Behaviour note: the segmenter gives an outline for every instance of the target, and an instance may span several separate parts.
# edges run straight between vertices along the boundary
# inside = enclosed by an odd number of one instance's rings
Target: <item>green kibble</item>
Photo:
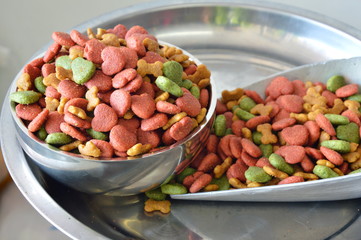
[[[211,182],[210,183],[210,184],[214,184],[218,185],[219,189],[217,190],[227,190],[231,187],[230,186],[227,176],[225,174],[223,175],[219,178],[217,179],[218,178],[213,178]]]
[[[41,94],[32,90],[28,91],[20,91],[14,92],[10,94],[10,100],[17,103],[22,104],[31,104],[36,102],[40,99],[41,95]]]
[[[221,137],[225,136],[226,132],[226,117],[222,114],[218,115],[217,114],[214,124],[214,132],[216,136]]]
[[[348,175],[351,174],[361,173],[361,168],[358,169],[353,171],[352,170],[349,174],[348,172]]]
[[[190,91],[192,95],[198,99],[200,98],[200,90],[198,86],[197,85],[193,85],[189,90]]]
[[[167,183],[169,184],[162,185],[161,188],[161,192],[165,194],[173,194],[171,195],[178,194],[183,194],[187,193],[187,188],[181,184],[177,183]]]
[[[72,59],[67,55],[63,55],[65,56],[61,56],[57,58],[55,62],[55,66],[58,66],[63,68],[67,70],[71,70],[72,69],[71,64],[72,66]]]
[[[54,133],[48,134],[45,140],[46,143],[53,145],[62,145],[70,143],[73,139],[68,135],[64,133],[61,132],[58,132]]]
[[[86,129],[86,131],[91,137],[95,139],[107,141],[109,137],[108,134],[101,132],[96,131],[91,128],[90,129]]]
[[[183,183],[183,181],[187,176],[191,175],[196,172],[196,169],[189,167],[186,168],[180,173],[176,176],[176,181],[179,183]]]
[[[327,178],[338,177],[339,175],[330,168],[326,166],[320,165],[316,165],[313,170],[313,173],[317,175],[319,177],[323,179]]]
[[[36,135],[39,139],[44,141],[46,138],[48,134],[47,133],[44,127],[42,126],[36,133]]]
[[[227,128],[226,131],[225,135],[232,135],[233,133],[233,132],[231,128]]]
[[[272,178],[272,176],[268,175],[262,168],[254,166],[250,166],[245,172],[245,176],[247,180],[253,181],[255,182],[264,183],[270,181]]]
[[[344,86],[346,83],[344,77],[339,75],[337,75],[330,77],[327,81],[326,86],[329,91],[334,92],[339,88]]]
[[[179,85],[181,87],[183,87],[189,90],[193,85],[193,82],[191,80],[187,79],[183,80],[182,81]]]
[[[273,153],[269,156],[269,160],[272,166],[276,167],[275,168],[288,174],[291,175],[294,173],[294,168],[289,164],[285,161],[283,157],[275,153]]]
[[[163,64],[163,75],[174,82],[178,85],[179,85],[183,82],[182,81],[183,68],[181,64],[175,61],[168,61]]]
[[[262,156],[268,158],[269,158],[269,157],[273,152],[273,146],[270,144],[260,144],[259,147],[260,148],[262,152]]]
[[[255,144],[259,145],[263,142],[261,142],[262,134],[261,132],[255,131],[252,133],[252,139]]]
[[[358,144],[360,140],[359,132],[359,128],[357,124],[353,122],[350,123],[345,125],[341,125],[336,128],[336,135],[338,139],[343,140],[350,142],[356,143]]]
[[[256,106],[256,104],[253,99],[249,98],[250,97],[246,97],[242,99],[239,104],[240,108],[248,112],[255,106]]]
[[[74,59],[71,64],[71,69],[73,73],[73,79],[76,83],[81,85],[88,81],[93,75],[95,72],[96,68],[94,63],[90,61],[84,59],[80,57],[78,57]]]
[[[235,113],[237,117],[242,120],[247,121],[253,118],[254,117],[256,116],[240,108],[238,108],[234,111],[234,115]]]
[[[43,81],[43,77],[42,76],[38,76],[40,77],[35,78],[34,83],[35,87],[40,93],[44,94],[46,90],[46,87],[48,86],[44,85]]]
[[[174,82],[166,77],[162,76],[158,76],[155,82],[158,87],[162,90],[171,94],[177,97],[179,97],[183,96],[183,92],[180,86],[179,86]]]
[[[160,187],[158,187],[158,188],[150,190],[145,192],[145,195],[149,198],[154,200],[161,201],[166,199],[167,195],[163,193],[162,192]]]
[[[361,103],[361,94],[355,94],[351,96],[346,99],[351,100],[356,101]]]
[[[341,125],[348,124],[350,122],[348,118],[344,116],[336,114],[324,114],[324,115],[332,124],[337,125]]]
[[[321,142],[321,146],[323,146],[325,147],[341,153],[347,153],[351,151],[351,147],[349,142],[342,140],[326,140]]]
[[[235,113],[233,112],[237,111],[235,110],[240,108],[239,105],[235,105],[233,106],[232,107],[232,112]]]

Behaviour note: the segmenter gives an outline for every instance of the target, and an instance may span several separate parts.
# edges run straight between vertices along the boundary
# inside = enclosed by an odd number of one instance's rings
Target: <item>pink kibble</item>
[[[102,104],[97,105],[94,110],[94,117],[91,122],[91,127],[92,125],[93,130],[101,132],[107,132],[111,130],[118,122],[118,117],[116,111],[105,103],[100,103]]]
[[[71,37],[68,33],[60,32],[53,32],[52,35],[52,39],[60,45],[67,46],[71,46],[75,45],[75,43],[71,38]]]
[[[335,93],[337,97],[343,98],[351,96],[357,93],[358,93],[358,84],[348,84],[344,86],[338,89],[337,89]]]
[[[96,70],[94,74],[91,79],[87,81],[84,85],[89,89],[93,87],[95,85],[100,93],[104,93],[112,89],[112,79],[111,77],[106,75],[100,70]]]
[[[130,109],[132,100],[130,94],[124,90],[118,89],[119,90],[115,90],[110,96],[110,104],[114,110],[115,110],[119,117],[120,117],[124,116],[126,112]]]
[[[282,138],[286,141],[287,144],[292,145],[297,145],[301,146],[307,144],[309,135],[309,133],[306,127],[302,125],[295,125],[291,127],[288,127],[282,130],[281,133]]]
[[[80,98],[84,97],[87,89],[85,86],[81,85],[78,84],[73,81],[69,80],[63,80],[59,83],[58,88],[58,90],[62,97],[68,98],[69,99],[76,98]]]
[[[73,30],[70,32],[70,36],[73,41],[77,44],[83,47],[84,47],[86,43],[89,39],[86,35],[82,34],[78,31],[77,30]]]

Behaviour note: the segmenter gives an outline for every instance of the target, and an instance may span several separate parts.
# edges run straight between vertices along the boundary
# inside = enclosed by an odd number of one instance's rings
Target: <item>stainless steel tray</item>
[[[360,216],[361,199],[302,203],[249,202],[241,203],[237,202],[187,201],[172,200],[172,211],[169,215],[156,214],[146,214],[143,210],[143,196],[135,196],[123,198],[117,197],[87,195],[70,189],[60,184],[40,171],[29,157],[24,154],[14,135],[15,132],[7,102],[2,111],[0,126],[2,148],[9,171],[18,187],[30,203],[47,219],[59,229],[69,236],[76,239],[314,239],[359,239],[361,220]],[[241,87],[259,78],[293,66],[330,59],[361,56],[361,33],[347,26],[315,14],[279,5],[256,1],[200,1],[196,3],[188,1],[173,1],[169,3],[160,2],[117,10],[78,26],[79,30],[83,31],[88,27],[101,27],[108,28],[120,23],[130,26],[138,24],[147,28],[161,40],[180,46],[201,59],[212,71],[217,83],[218,92],[228,88]]]

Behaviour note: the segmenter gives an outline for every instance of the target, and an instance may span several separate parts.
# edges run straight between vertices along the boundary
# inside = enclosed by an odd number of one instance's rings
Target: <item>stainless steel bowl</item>
[[[40,140],[32,133],[28,131],[21,119],[17,117],[15,110],[15,103],[10,101],[8,97],[4,100],[11,106],[11,112],[16,128],[16,135],[20,144],[24,150],[42,170],[60,182],[72,188],[82,192],[94,194],[103,194],[119,196],[131,195],[140,193],[158,186],[165,181],[172,175],[180,171],[190,164],[191,159],[201,151],[210,133],[210,130],[214,119],[216,102],[215,83],[211,75],[211,85],[209,86],[210,98],[208,111],[201,125],[196,128],[191,134],[184,139],[170,146],[164,148],[158,151],[146,154],[139,158],[129,160],[125,158],[96,159],[63,151]],[[15,92],[17,87],[16,82],[18,78],[22,73],[22,69],[14,79],[9,92]],[[183,53],[189,56],[198,66],[202,63],[188,52],[182,49]],[[158,41],[162,45],[174,46],[173,44],[162,41]],[[37,58],[44,54],[40,54]]]
[[[172,202],[172,211],[169,215],[147,214],[143,211],[144,203],[141,195],[121,197],[87,194],[75,191],[48,177],[21,149],[14,135],[15,127],[7,101],[3,107],[0,124],[0,136],[4,158],[10,173],[21,192],[36,209],[58,229],[74,239],[203,239],[264,239],[266,235],[268,239],[359,239],[361,219],[360,215],[361,199],[339,201],[271,203],[250,201],[242,204],[236,202],[188,201],[176,200]],[[176,0],[143,4],[121,9],[93,19],[77,27],[81,31],[94,26],[110,27],[118,23],[143,25],[160,39],[173,43],[193,54],[209,67],[217,84],[217,91],[227,88],[247,85],[253,81],[289,67],[331,59],[361,56],[361,32],[349,26],[315,13],[283,5],[263,1],[243,0],[200,0],[196,2],[187,0]],[[232,16],[238,11],[242,13],[238,18]]]

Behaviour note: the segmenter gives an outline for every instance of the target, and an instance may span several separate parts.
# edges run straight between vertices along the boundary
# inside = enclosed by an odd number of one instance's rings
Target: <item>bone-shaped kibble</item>
[[[359,110],[360,106],[360,103],[356,101],[352,100],[346,100],[342,103],[344,103],[345,107],[347,107],[347,109],[352,111],[356,113],[360,118],[361,114]]]
[[[186,78],[190,80],[194,83],[199,85],[200,80],[209,79],[211,74],[210,72],[204,64],[200,64],[197,68],[196,72],[194,74],[186,76],[188,77]],[[201,86],[198,87],[202,88]]]
[[[50,111],[54,111],[58,108],[59,104],[60,104],[58,99],[50,97],[45,97],[46,109],[48,109]]]
[[[227,101],[237,100],[241,98],[243,96],[244,92],[242,88],[237,88],[231,91],[226,90],[222,91],[222,101],[225,103],[229,102]]]
[[[18,87],[19,91],[26,91],[31,89],[32,87],[32,83],[30,75],[27,73],[23,73],[18,79],[16,83],[17,87]]]
[[[48,75],[49,76],[44,77],[43,82],[43,84],[47,86],[51,86],[55,88],[56,89],[57,89],[60,82],[60,80],[56,77],[56,73],[52,73]]]
[[[101,154],[101,150],[91,141],[87,141],[85,145],[83,144],[78,145],[78,149],[81,154],[87,156],[95,157],[99,157]]]
[[[262,135],[261,140],[262,144],[270,144],[277,143],[278,139],[277,136],[272,133],[272,128],[271,124],[267,123],[256,126],[258,127],[257,128],[257,131],[262,133]]]
[[[100,100],[97,95],[98,93],[98,88],[95,86],[93,86],[86,92],[85,97],[88,101],[87,107],[87,111],[93,111],[98,104],[100,104]]]
[[[147,63],[145,60],[141,59],[137,61],[137,72],[143,77],[147,75],[148,74],[150,74],[156,77],[163,75],[163,70],[162,72],[163,64],[163,63],[159,61],[158,61],[154,63]]]
[[[144,144],[144,145],[140,143],[138,143],[136,144],[127,150],[127,155],[130,156],[135,156],[143,154],[149,152],[149,151],[152,147],[152,145],[150,144]]]
[[[158,52],[159,50],[159,46],[158,42],[154,40],[149,38],[145,38],[143,41],[143,45],[149,50],[147,51]]]
[[[160,211],[163,213],[168,213],[170,212],[170,208],[171,204],[169,200],[158,201],[151,199],[149,199],[145,202],[144,209],[147,212]]]
[[[263,104],[257,104],[257,105],[253,107],[250,111],[252,114],[258,115],[269,116],[269,115],[271,112],[273,108],[272,105],[268,105],[266,106]]]
[[[102,43],[108,46],[120,47],[120,42],[118,36],[112,33],[104,33],[106,34],[102,34],[101,37],[102,40],[99,42],[103,42]]]
[[[68,79],[72,80],[73,76],[71,68],[70,70],[68,70],[60,66],[56,66],[56,78],[60,80],[63,80]]]
[[[232,159],[231,157],[227,157],[223,162],[222,164],[216,166],[213,171],[214,173],[214,177],[216,178],[220,178],[229,168],[232,164]]]

